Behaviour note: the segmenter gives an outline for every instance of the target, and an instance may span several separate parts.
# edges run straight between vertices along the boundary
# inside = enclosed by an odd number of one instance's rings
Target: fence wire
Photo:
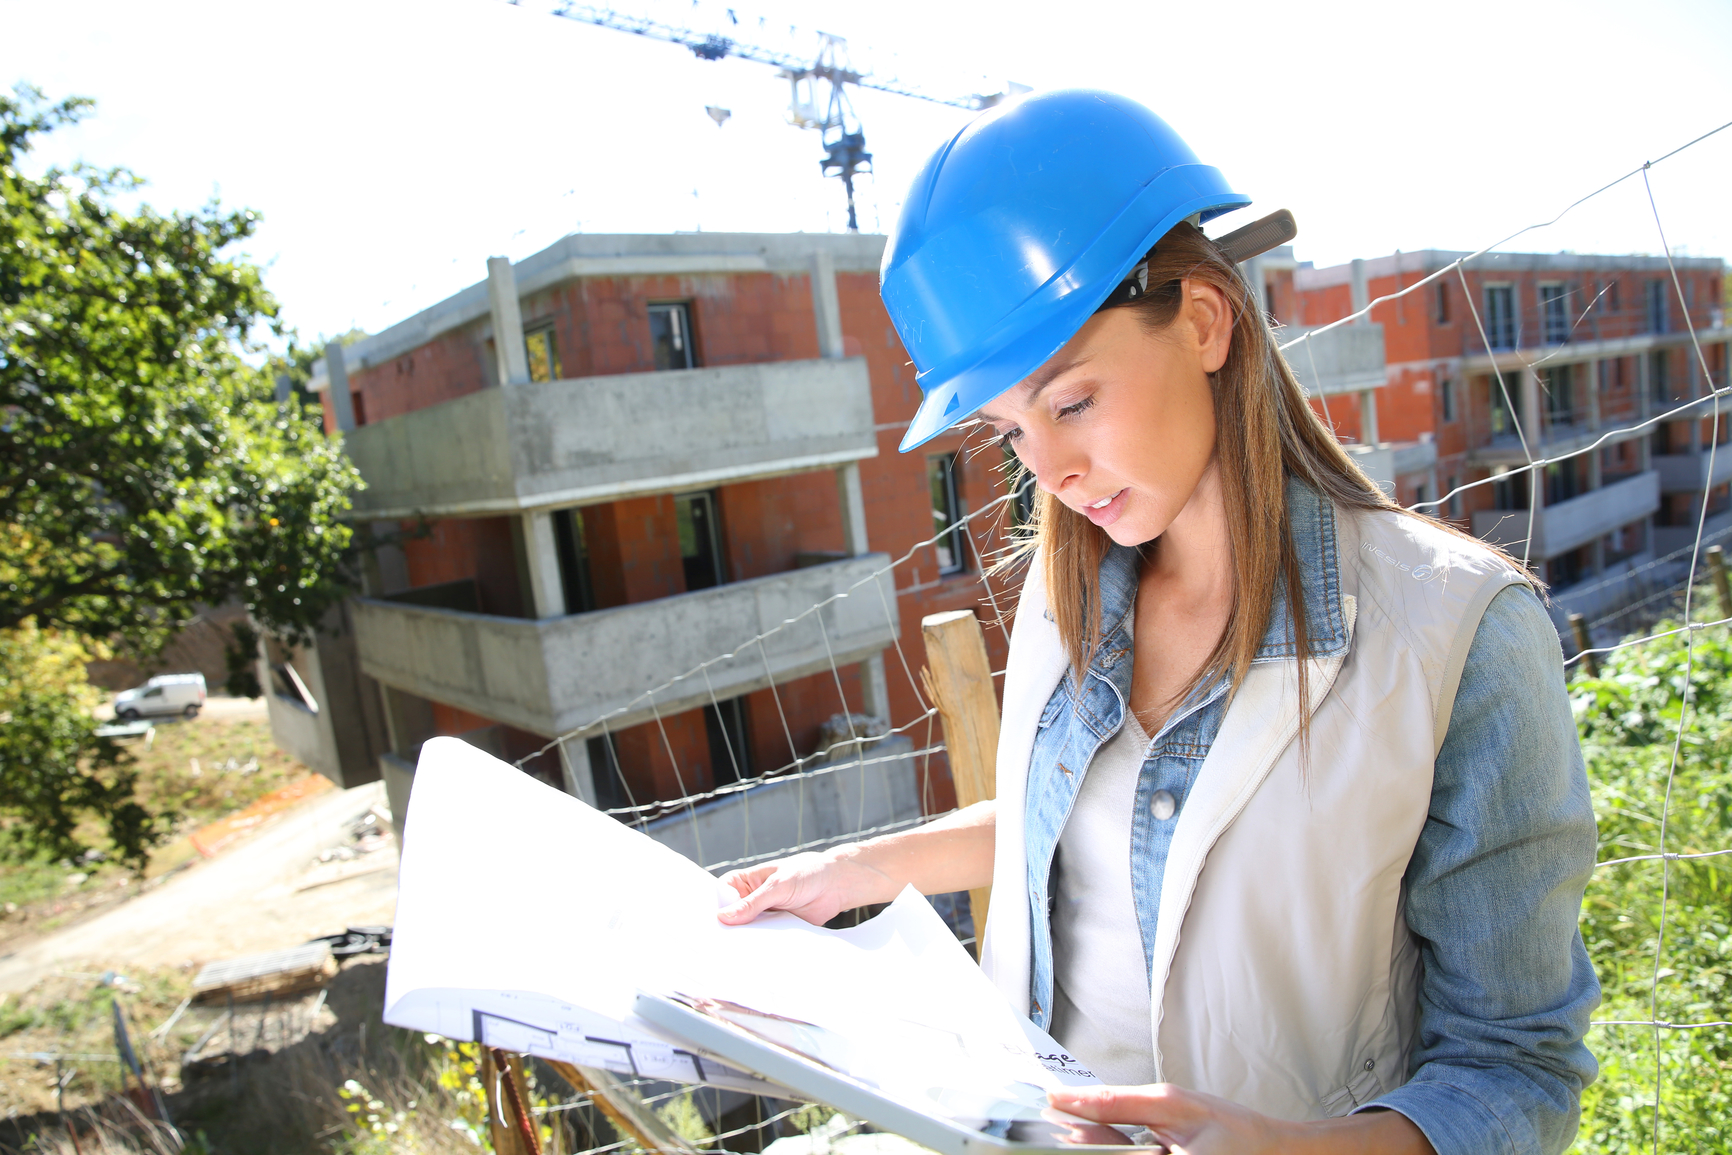
[[[991,563],[1006,547],[1018,485],[1006,477],[1008,492],[912,546],[859,581],[704,662],[669,676],[631,701],[557,737],[516,763],[521,766],[570,742],[601,738],[615,767],[613,748],[617,719],[649,709],[680,789],[678,798],[637,801],[621,776],[629,801],[606,812],[640,827],[686,815],[699,861],[727,849],[702,845],[698,808],[737,799],[745,807],[761,790],[793,788],[802,792],[794,811],[804,819],[804,790],[852,770],[859,776],[859,802],[851,828],[810,838],[798,823],[792,846],[752,851],[749,817],[741,853],[706,863],[714,871],[915,826],[942,816],[933,804],[931,759],[946,752],[935,731],[936,707],[929,701],[903,642],[885,579],[898,597],[925,588],[917,579],[895,586],[917,557],[946,540],[965,539],[973,556],[978,609],[987,625],[1009,640],[1005,592],[994,588]],[[1675,301],[1686,322],[1702,393],[1644,417],[1616,422],[1583,447],[1547,456],[1543,436],[1533,445],[1521,419],[1515,424],[1529,482],[1528,529],[1521,559],[1527,563],[1544,469],[1669,422],[1708,418],[1714,422],[1691,545],[1622,572],[1571,588],[1572,595],[1629,590],[1624,606],[1589,623],[1597,629],[1645,608],[1678,606],[1681,624],[1577,651],[1565,659],[1566,670],[1588,660],[1681,635],[1685,640],[1683,708],[1673,730],[1655,851],[1599,861],[1596,876],[1615,868],[1655,867],[1659,926],[1648,989],[1649,1017],[1594,1019],[1594,1031],[1637,1029],[1652,1032],[1654,1049],[1651,1150],[1662,1150],[1662,1089],[1667,1074],[1662,1033],[1730,1028],[1726,1021],[1673,1022],[1660,1016],[1661,984],[1670,976],[1665,965],[1673,864],[1732,856],[1732,848],[1668,850],[1678,769],[1691,752],[1686,745],[1697,634],[1732,624],[1732,615],[1697,621],[1695,599],[1698,563],[1707,544],[1732,536],[1732,529],[1707,532],[1721,403],[1732,384],[1715,388],[1648,176],[1652,167],[1731,128],[1730,121],[1580,197],[1549,220],[1529,225],[1331,323],[1315,327],[1279,347],[1291,358],[1303,350],[1315,362],[1312,339],[1449,277],[1458,281],[1484,348],[1494,349],[1466,276],[1469,266],[1527,234],[1554,225],[1576,209],[1635,177],[1641,178]],[[884,718],[863,733],[847,700],[841,670],[831,651],[826,669],[849,733],[820,749],[801,753],[771,667],[766,641],[814,616],[829,651],[823,611],[855,596],[878,600],[890,633],[895,673],[918,707],[902,720]],[[771,770],[751,774],[734,762],[735,780],[709,789],[688,789],[657,704],[686,693],[685,687],[701,679],[711,706],[720,708],[709,672],[756,649],[787,746],[787,759]],[[867,778],[885,779],[893,767],[916,760],[922,764],[920,814],[875,824],[865,822]],[[797,1112],[795,1107],[712,1137],[704,1146],[755,1132],[760,1143]],[[1514,474],[1471,480],[1408,508],[1438,512],[1459,495]],[[1489,369],[1508,412],[1518,412],[1496,354]],[[1651,591],[1648,584],[1673,571],[1683,567],[1684,576]],[[575,1109],[590,1102],[583,1097],[545,1109],[551,1112]],[[683,1093],[678,1088],[643,1099],[650,1106]],[[592,1155],[633,1144],[621,1142],[579,1153]],[[1590,301],[1573,322],[1572,333],[1597,302]],[[1522,364],[1530,371],[1558,352]],[[861,1124],[838,1119],[835,1125],[851,1131]]]

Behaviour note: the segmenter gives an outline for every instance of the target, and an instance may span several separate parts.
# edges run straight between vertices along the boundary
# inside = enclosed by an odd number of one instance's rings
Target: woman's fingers
[[[766,876],[757,878],[729,876],[725,881],[741,894],[739,900],[720,909],[717,917],[725,924],[734,925],[748,923],[767,911],[779,908],[792,889],[791,884],[773,871]]]
[[[1194,1115],[1196,1106],[1190,1093],[1169,1083],[1143,1086],[1066,1087],[1049,1092],[1049,1102],[1056,1108],[1099,1123],[1141,1125],[1155,1128],[1160,1124],[1180,1123]]]

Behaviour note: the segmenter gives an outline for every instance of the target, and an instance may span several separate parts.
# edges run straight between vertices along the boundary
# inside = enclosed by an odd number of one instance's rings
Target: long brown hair
[[[1314,411],[1235,266],[1200,229],[1183,222],[1165,235],[1148,255],[1147,291],[1127,305],[1151,333],[1167,329],[1178,315],[1183,302],[1182,280],[1209,284],[1221,292],[1231,307],[1233,323],[1227,360],[1211,378],[1216,428],[1216,453],[1232,555],[1233,602],[1228,621],[1206,662],[1174,701],[1225,674],[1236,691],[1261,644],[1278,590],[1285,590],[1295,654],[1308,655],[1310,646],[1301,576],[1285,494],[1288,478],[1303,480],[1337,508],[1349,511],[1397,511],[1401,509],[1360,469]],[[1101,642],[1099,568],[1112,543],[1106,533],[1046,491],[1040,491],[1017,560],[1033,552],[1044,569],[1048,605],[1079,683]],[[1308,701],[1307,665],[1298,662],[1300,703]]]

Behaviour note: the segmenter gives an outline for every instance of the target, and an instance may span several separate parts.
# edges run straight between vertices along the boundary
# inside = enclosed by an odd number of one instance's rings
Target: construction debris
[[[300,993],[323,985],[339,971],[330,942],[323,938],[297,947],[209,963],[200,971],[193,984],[194,1002],[207,1003],[228,999],[237,1002]]]

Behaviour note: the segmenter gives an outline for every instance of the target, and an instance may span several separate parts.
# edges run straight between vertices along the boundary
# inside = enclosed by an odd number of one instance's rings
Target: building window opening
[[[1572,458],[1563,462],[1555,463],[1546,467],[1545,472],[1546,487],[1545,500],[1548,505],[1555,505],[1571,499],[1585,492],[1587,487],[1585,473],[1586,461],[1580,458]]]
[[[578,509],[557,510],[552,516],[561,581],[567,613],[591,612],[596,608],[583,513]]]
[[[744,698],[735,698],[703,706],[713,782],[714,786],[723,786],[750,776]]]
[[[562,374],[553,325],[547,325],[525,332],[525,342],[530,381],[544,383],[561,380]]]
[[[1617,278],[1612,278],[1606,286],[1604,301],[1607,311],[1613,313],[1621,312],[1621,304],[1620,283]]]
[[[1446,281],[1439,281],[1435,288],[1434,311],[1435,322],[1440,325],[1450,324],[1451,315],[1450,284]]]
[[[1668,332],[1668,317],[1666,283],[1662,280],[1650,280],[1646,286],[1646,316],[1648,333],[1662,334]]]
[[[1457,491],[1459,487],[1459,475],[1449,475],[1446,482],[1448,496],[1446,500],[1446,516],[1451,519],[1460,519],[1462,515],[1462,501],[1461,494]]]
[[[1521,419],[1520,394],[1512,375],[1505,373],[1500,380],[1497,374],[1487,378],[1490,406],[1492,431],[1494,435],[1515,435]]]
[[[1553,589],[1562,589],[1573,585],[1581,581],[1586,570],[1584,563],[1585,549],[1579,548],[1549,559],[1546,564],[1546,579]]]
[[[1445,377],[1441,380],[1439,389],[1443,422],[1452,422],[1456,420],[1455,384],[1453,379]]]
[[[1276,295],[1276,286],[1274,282],[1264,282],[1264,302],[1266,315],[1271,326],[1281,324],[1275,307]]]
[[[1655,350],[1650,353],[1649,365],[1651,394],[1654,402],[1664,404],[1668,403],[1672,400],[1670,383],[1668,379],[1669,361],[1666,350]]]
[[[1576,415],[1573,374],[1573,366],[1565,365],[1543,371],[1540,382],[1546,398],[1546,412],[1548,423],[1552,425],[1574,425]]]
[[[650,304],[648,310],[655,370],[691,369],[697,366],[689,303]]]
[[[1494,470],[1493,494],[1494,498],[1494,508],[1499,511],[1519,511],[1528,509],[1528,482],[1531,471],[1524,469],[1513,473],[1506,470],[1500,473]]]
[[[633,797],[618,761],[614,742],[605,736],[588,739],[586,749],[596,796],[597,808],[602,810],[617,809],[638,804],[638,800]]]
[[[1514,349],[1517,344],[1517,326],[1516,321],[1514,287],[1509,285],[1487,286],[1486,293],[1486,323],[1488,340],[1492,349]]]
[[[687,592],[705,589],[726,583],[713,492],[680,495],[675,498],[677,529]]]
[[[1539,290],[1543,308],[1545,343],[1550,344],[1563,344],[1569,339],[1570,325],[1567,310],[1567,294],[1563,284],[1544,284]]]
[[[961,573],[966,567],[965,543],[962,537],[967,528],[958,524],[963,516],[957,481],[958,454],[941,454],[927,458],[927,473],[933,520],[934,545],[940,574]]]

